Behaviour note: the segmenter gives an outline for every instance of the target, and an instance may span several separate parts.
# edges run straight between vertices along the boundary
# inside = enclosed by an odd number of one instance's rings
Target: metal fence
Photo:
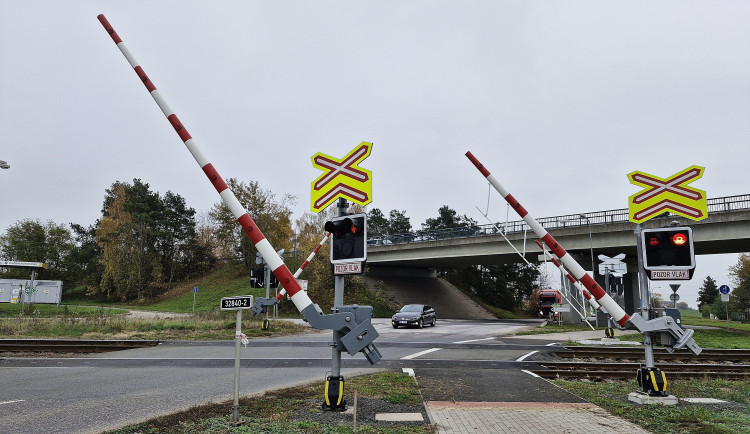
[[[454,228],[434,230],[420,230],[403,234],[387,235],[379,237],[372,237],[368,239],[368,245],[373,246],[411,243],[446,239],[474,237],[499,234],[502,230],[504,234],[528,232],[530,228],[522,219],[517,221],[501,222],[494,224],[476,225]],[[545,229],[557,229],[595,225],[630,222],[628,208],[622,209],[575,214],[541,218],[537,220]],[[750,209],[750,194],[717,198],[707,199],[708,213],[723,213]]]

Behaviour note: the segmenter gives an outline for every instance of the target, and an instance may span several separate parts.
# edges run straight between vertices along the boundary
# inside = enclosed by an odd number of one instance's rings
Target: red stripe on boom
[[[226,184],[212,165],[213,164],[209,163],[202,168],[204,172],[210,181],[214,186],[219,193],[220,193],[228,188]]]
[[[596,300],[600,299],[606,295],[605,291],[597,284],[591,276],[587,272],[580,280],[583,285],[588,288],[591,295],[593,295]]]
[[[118,35],[103,14],[101,14],[97,16],[97,17],[100,22],[116,44],[118,44],[122,42],[121,38]]]
[[[250,216],[246,213],[237,220],[254,245],[261,241],[265,238],[264,236]]]
[[[522,205],[509,193],[505,198],[507,202],[511,205],[512,208],[514,208],[521,218],[525,218],[528,213]]]
[[[283,265],[272,271],[276,277],[281,285],[285,288],[287,292],[290,297],[301,291],[301,287],[296,281],[292,274],[286,266]]]
[[[169,121],[184,143],[192,138],[186,129],[179,120],[175,114],[171,114],[168,118]]]
[[[134,69],[136,73],[144,84],[149,92],[156,90],[156,88],[145,73],[141,66],[138,66],[134,68]]]
[[[465,154],[468,158],[482,174],[486,177],[490,176],[490,171],[483,166],[473,155],[471,152],[468,152]]]
[[[571,283],[575,283],[576,282],[574,278],[569,274],[564,275],[566,276]]]
[[[542,240],[558,258],[562,258],[567,253],[563,247],[548,233],[542,239]]]

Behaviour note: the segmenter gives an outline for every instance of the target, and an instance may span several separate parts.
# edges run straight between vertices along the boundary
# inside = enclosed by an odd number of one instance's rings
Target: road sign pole
[[[194,287],[194,290],[193,295],[194,293],[193,301],[193,305],[192,310],[193,314],[195,313],[195,309],[196,297],[198,289],[198,287]]]
[[[730,325],[730,324],[728,312],[728,302],[725,302],[725,308],[727,324],[727,328],[729,331]]]
[[[235,346],[234,380],[234,393],[233,410],[231,420],[233,422],[239,422],[239,385],[240,363],[240,351],[241,333],[242,311],[241,309],[237,310],[236,323]]]
[[[645,320],[650,320],[650,315],[649,311],[650,304],[648,284],[648,278],[644,267],[643,252],[643,248],[641,240],[643,227],[639,222],[636,226],[635,232],[637,245],[638,268],[639,272],[640,300],[641,314]],[[645,364],[646,368],[654,368],[654,359],[651,332],[642,332],[645,355]]]
[[[340,376],[341,360],[341,351],[338,345],[338,343],[341,337],[339,333],[334,330],[333,333],[332,358],[332,377],[336,377]],[[341,275],[336,275],[335,280],[334,305],[334,312],[338,312],[339,308],[344,304],[344,296],[345,276]],[[345,216],[348,210],[348,202],[343,198],[339,198],[337,204],[339,218]]]

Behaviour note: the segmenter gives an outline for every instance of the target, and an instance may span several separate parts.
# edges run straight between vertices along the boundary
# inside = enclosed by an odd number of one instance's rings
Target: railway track
[[[0,339],[0,355],[4,352],[43,353],[97,353],[147,347],[158,345],[161,342],[153,340],[89,340],[67,339]]]
[[[552,352],[557,360],[537,361],[544,368],[531,371],[544,378],[585,379],[595,380],[612,379],[624,380],[635,378],[637,370],[643,366],[643,349],[615,347],[568,347],[564,349]],[[683,351],[671,353],[659,348],[654,350],[655,366],[664,371],[668,378],[713,378],[750,380],[750,350],[712,349],[705,349],[697,356]]]

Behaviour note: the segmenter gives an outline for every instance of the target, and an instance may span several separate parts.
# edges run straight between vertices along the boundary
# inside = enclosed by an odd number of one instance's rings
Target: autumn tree
[[[111,188],[105,201],[104,215],[96,232],[96,239],[101,251],[102,279],[94,290],[109,299],[127,300],[136,296],[141,299],[143,295],[138,286],[137,271],[138,265],[136,250],[141,243],[136,240],[132,229],[133,221],[130,213],[126,211],[125,203],[128,199],[124,185],[118,184]]]
[[[252,181],[246,183],[230,177],[226,183],[238,200],[275,249],[291,249],[293,236],[291,221],[292,212],[290,208],[297,201],[294,196],[286,194],[277,199],[276,195],[270,191],[262,188],[258,182]],[[223,201],[215,204],[209,212],[210,217],[217,223],[217,235],[219,242],[223,244],[226,250],[233,254],[233,258],[241,261],[248,269],[255,266],[256,250],[252,242],[244,232],[229,209]]]
[[[737,312],[746,312],[750,310],[750,255],[744,253],[739,255],[737,264],[729,268],[729,274],[732,280],[734,287],[731,294],[730,299],[733,310]]]
[[[132,183],[115,182],[106,192],[99,226],[96,230],[96,241],[101,251],[102,276],[99,287],[94,290],[109,298],[127,299],[153,297],[168,289],[176,281],[205,270],[202,266],[211,263],[210,250],[198,245],[196,239],[194,210],[188,207],[182,197],[169,191],[162,197],[156,192],[152,192],[147,184],[135,178]]]

